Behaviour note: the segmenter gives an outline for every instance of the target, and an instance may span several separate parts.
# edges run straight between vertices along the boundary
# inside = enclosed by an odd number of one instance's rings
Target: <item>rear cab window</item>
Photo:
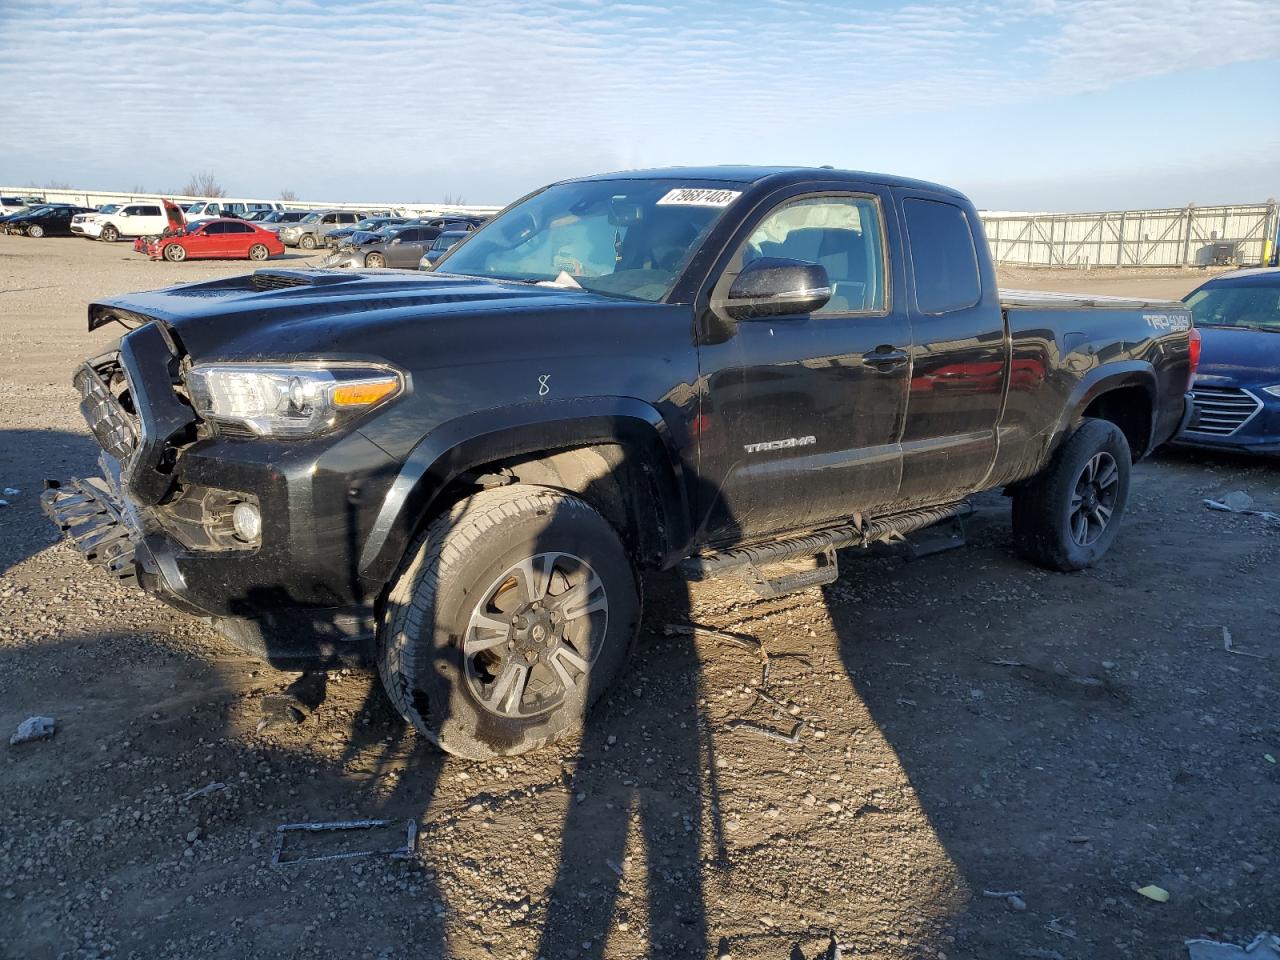
[[[970,308],[978,304],[983,295],[973,231],[966,212],[960,207],[945,201],[908,198],[901,201],[915,281],[916,306],[923,314],[941,314]]]

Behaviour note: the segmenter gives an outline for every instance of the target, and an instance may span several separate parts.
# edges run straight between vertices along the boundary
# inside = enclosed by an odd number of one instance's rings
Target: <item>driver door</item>
[[[819,527],[893,503],[903,473],[901,439],[908,399],[910,327],[904,296],[904,266],[889,257],[899,232],[890,195],[876,188],[851,192],[844,190],[778,196],[743,227],[714,287],[700,322],[701,414],[698,419],[702,488],[700,496],[701,540],[711,545]],[[741,269],[756,257],[779,257],[823,265],[834,293],[826,305],[811,313],[732,321],[718,305]]]

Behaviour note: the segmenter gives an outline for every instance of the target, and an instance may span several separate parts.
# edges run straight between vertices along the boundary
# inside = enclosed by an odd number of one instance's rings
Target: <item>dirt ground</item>
[[[652,579],[639,655],[580,740],[508,762],[475,765],[442,756],[404,729],[368,672],[281,674],[239,652],[202,624],[98,576],[56,535],[37,507],[41,480],[91,470],[95,456],[68,383],[73,363],[111,340],[84,332],[86,303],[97,296],[244,271],[234,263],[149,263],[121,244],[0,237],[0,486],[20,489],[0,511],[0,730],[40,713],[58,720],[54,738],[0,749],[0,956],[18,958],[440,958],[825,957],[833,934],[847,958],[1184,958],[1187,936],[1242,941],[1280,921],[1280,532],[1252,518],[1206,511],[1201,499],[1243,489],[1263,508],[1280,510],[1278,464],[1170,451],[1138,466],[1124,533],[1103,565],[1071,576],[1030,568],[1012,553],[1007,505],[997,494],[979,497],[966,548],[917,559],[845,552],[838,584],[766,603],[733,581],[689,586],[669,576]],[[271,866],[280,823],[390,817],[402,823],[373,837],[288,837],[284,857],[402,842],[404,821],[417,824],[416,855]],[[1034,273],[1007,276],[1010,286],[1179,296],[1203,276]],[[664,634],[667,623],[714,626],[759,639],[770,657],[767,700],[755,696],[763,671],[755,653],[722,641]],[[302,722],[260,725],[262,695],[291,690],[309,707]],[[741,718],[784,733],[803,720],[794,746],[732,722]],[[1134,892],[1151,883],[1170,892],[1162,904]]]

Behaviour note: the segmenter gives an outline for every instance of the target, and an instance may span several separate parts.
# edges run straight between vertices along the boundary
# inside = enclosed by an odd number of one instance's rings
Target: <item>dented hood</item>
[[[193,361],[287,359],[369,356],[361,347],[394,336],[430,337],[433,323],[448,319],[470,323],[494,312],[563,313],[618,305],[618,300],[579,290],[442,274],[381,270],[306,270],[268,269],[248,275],[127,295],[89,305],[89,330],[117,321],[130,328],[152,320],[161,323]]]

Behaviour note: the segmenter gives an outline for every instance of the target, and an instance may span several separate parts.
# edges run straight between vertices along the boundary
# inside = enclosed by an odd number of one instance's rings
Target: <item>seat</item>
[[[833,295],[827,306],[822,309],[826,312],[840,312],[861,311],[867,309],[870,290],[867,280],[868,267],[866,242],[862,232],[851,229],[807,227],[790,231],[782,241],[763,242],[760,246],[762,256],[786,258],[823,265],[833,288]]]

